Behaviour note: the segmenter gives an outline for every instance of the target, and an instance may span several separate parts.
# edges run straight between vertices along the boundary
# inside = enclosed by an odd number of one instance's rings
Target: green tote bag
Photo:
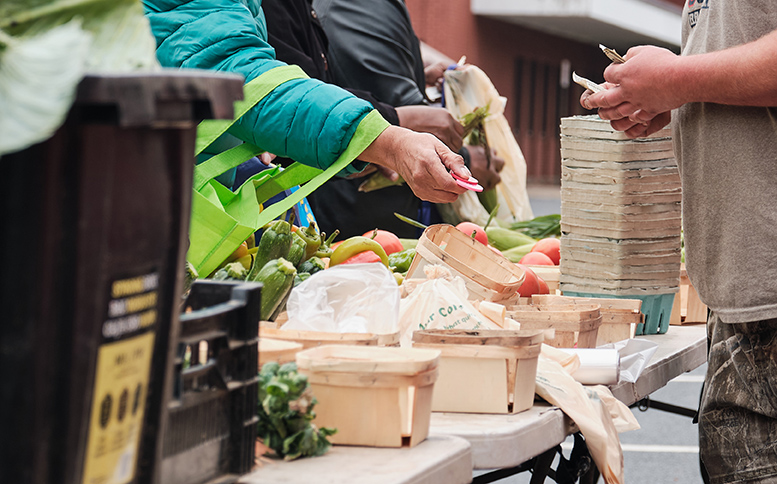
[[[245,143],[218,154],[194,167],[192,208],[187,259],[203,277],[211,273],[255,231],[280,216],[353,161],[382,131],[385,125],[368,121],[379,114],[373,110],[363,119],[346,149],[332,165],[323,171],[297,162],[284,169],[278,167],[262,171],[249,178],[234,192],[214,179],[264,151],[259,147]],[[235,122],[264,97],[281,84],[293,79],[308,78],[298,66],[281,66],[264,73],[244,86],[244,100],[236,103],[234,120],[206,120],[198,126],[195,154],[200,154]],[[285,190],[298,185],[301,187],[281,200],[266,207],[262,206],[268,199]]]

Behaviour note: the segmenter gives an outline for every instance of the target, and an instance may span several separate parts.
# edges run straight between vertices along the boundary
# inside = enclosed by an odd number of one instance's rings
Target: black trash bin
[[[5,181],[0,197],[0,261],[2,265],[0,335],[0,474],[4,483],[66,484],[150,483],[159,472],[163,422],[171,384],[169,371],[176,338],[188,232],[196,124],[204,118],[232,118],[233,101],[242,98],[242,77],[200,71],[163,71],[155,73],[87,77],[81,82],[75,102],[64,125],[49,140],[0,159]]]

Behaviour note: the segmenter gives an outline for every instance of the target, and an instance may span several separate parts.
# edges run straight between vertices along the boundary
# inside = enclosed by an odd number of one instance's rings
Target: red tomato
[[[543,253],[549,257],[553,263],[553,265],[559,265],[560,259],[560,239],[554,237],[550,237],[539,240],[532,249],[532,252],[539,252]]]
[[[539,294],[549,294],[550,292],[548,284],[539,276],[537,276],[539,285]]]
[[[402,251],[403,247],[398,237],[393,233],[382,229],[378,229],[374,239],[376,241],[382,246],[386,253],[388,255],[393,253]],[[373,230],[363,234],[364,237],[373,238]]]
[[[368,250],[357,254],[353,256],[341,263],[342,264],[370,263],[377,262],[381,262],[380,257],[371,250]]]
[[[517,291],[521,297],[529,297],[533,294],[538,294],[540,291],[539,279],[537,275],[528,267],[519,263],[518,266],[524,271],[525,275],[523,284],[519,287]]]
[[[535,252],[533,251],[528,253],[520,259],[519,263],[527,265],[549,265],[551,266],[555,265],[550,257],[545,254],[541,252]]]
[[[471,222],[466,221],[458,224],[455,228],[464,233],[468,236],[472,237],[474,231],[475,234],[473,238],[484,245],[488,245],[488,238],[486,233],[483,228],[476,224]]]

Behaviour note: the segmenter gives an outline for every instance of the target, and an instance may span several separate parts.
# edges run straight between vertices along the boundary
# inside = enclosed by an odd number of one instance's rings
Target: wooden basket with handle
[[[425,278],[424,267],[430,264],[438,264],[449,268],[453,274],[463,277],[469,293],[469,299],[498,302],[506,305],[517,301],[520,296],[517,291],[524,281],[524,274],[522,269],[504,257],[450,225],[439,224],[430,226],[424,231],[416,247],[416,254],[407,274],[407,278]]]

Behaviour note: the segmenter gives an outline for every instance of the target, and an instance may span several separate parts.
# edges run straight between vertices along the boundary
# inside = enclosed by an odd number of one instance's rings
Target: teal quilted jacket
[[[285,64],[276,60],[273,48],[268,44],[265,20],[260,5],[262,0],[142,0],[157,44],[157,56],[162,66],[169,67],[207,69],[242,74],[248,82],[270,69]],[[361,120],[373,109],[370,104],[335,86],[311,79],[295,79],[282,84],[262,100],[230,129],[229,133],[244,141],[252,143],[277,155],[287,157],[308,165],[323,169],[331,165],[344,150],[353,136]],[[358,171],[365,166],[360,162],[354,162],[346,170],[349,174]],[[375,123],[386,122],[378,117]]]

